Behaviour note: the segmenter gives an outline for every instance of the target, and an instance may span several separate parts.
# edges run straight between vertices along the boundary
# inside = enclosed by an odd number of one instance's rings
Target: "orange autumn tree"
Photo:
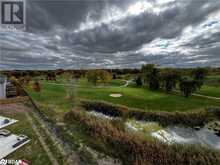
[[[35,92],[41,92],[41,84],[36,80],[35,80],[32,87]]]

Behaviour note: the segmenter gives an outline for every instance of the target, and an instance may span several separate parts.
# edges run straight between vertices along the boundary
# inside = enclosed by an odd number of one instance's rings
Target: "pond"
[[[220,150],[220,138],[216,133],[214,130],[217,128],[211,129],[209,128],[214,126],[212,125],[218,125],[215,123],[220,123],[218,122],[213,122],[206,125],[205,127],[201,128],[197,128],[195,129],[187,127],[187,128],[180,126],[171,126],[164,128],[160,126],[157,122],[153,122],[139,121],[132,119],[128,119],[125,123],[126,128],[130,131],[141,132],[147,136],[150,136],[168,144],[172,144],[176,143],[181,144],[197,144]],[[116,118],[109,116],[103,114],[98,112],[92,111],[89,112],[89,114],[105,119],[111,120]]]
[[[219,137],[212,131],[205,127],[200,129],[201,130],[197,130],[190,128],[186,128],[180,127],[174,126],[176,127],[170,127],[154,132],[151,133],[152,136],[160,140],[169,144],[177,143],[182,144],[198,144],[216,149],[220,149],[220,137]]]

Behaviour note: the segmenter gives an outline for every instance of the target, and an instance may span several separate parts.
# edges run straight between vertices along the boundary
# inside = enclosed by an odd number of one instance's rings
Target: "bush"
[[[81,101],[81,104],[86,110],[90,111],[94,111],[92,110],[99,112],[100,112],[106,115],[116,117],[122,117],[123,115],[123,110],[118,108],[118,107],[112,104],[108,104],[104,102],[91,101],[87,101],[83,100],[85,101]]]
[[[33,90],[36,92],[41,92],[41,86],[40,82],[36,81],[34,81],[32,85]]]
[[[207,112],[210,113],[214,115],[219,119],[220,119],[220,107],[210,107],[205,110],[209,111]]]

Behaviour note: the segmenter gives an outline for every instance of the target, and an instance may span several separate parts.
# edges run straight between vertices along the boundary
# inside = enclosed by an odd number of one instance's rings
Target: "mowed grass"
[[[182,96],[178,95],[171,94],[167,94],[163,92],[159,92],[151,91],[146,88],[128,87],[90,87],[92,86],[87,87],[83,86],[84,87],[78,87],[75,89],[77,98],[82,98],[94,100],[100,100],[128,106],[128,107],[139,108],[148,110],[167,111],[183,111],[203,109],[209,106],[220,106],[220,100],[215,100],[198,97],[193,96],[189,98],[186,98]],[[28,90],[32,97],[37,101],[41,103],[55,106],[54,109],[59,112],[66,111],[70,110],[73,105],[73,100],[66,99],[66,87],[43,83],[42,85],[42,89],[41,93],[37,93],[30,89]],[[119,98],[115,98],[108,96],[113,93],[121,93],[123,96]]]
[[[196,93],[208,96],[219,97],[220,99],[220,85],[219,87],[215,86],[211,86],[206,85],[202,86],[202,88]]]
[[[212,86],[220,87],[220,75],[214,75],[210,76],[206,76],[208,77],[205,79],[205,85]]]
[[[67,93],[67,87],[63,86],[60,86],[44,83],[43,82],[41,87],[42,89],[40,93],[34,92],[29,86],[28,91],[29,93],[32,98],[39,103],[43,105],[53,106],[52,109],[58,112],[61,112],[70,110],[73,106],[73,101],[66,99]]]
[[[101,100],[124,105],[131,107],[144,109],[148,110],[169,111],[184,111],[202,109],[209,106],[220,106],[220,101],[218,100],[214,100],[203,98],[193,96],[189,98],[186,98],[182,96],[170,94],[162,93],[164,92],[159,92],[151,91],[145,88],[126,87],[122,88],[116,87],[111,87],[107,88],[79,88],[78,91],[78,97],[83,98],[95,100]],[[123,96],[119,98],[115,98],[108,96],[112,93],[121,93]]]
[[[201,89],[196,92],[196,93],[208,96],[217,97],[219,97],[220,99],[220,76],[218,75],[215,75],[211,76],[207,76],[207,77],[204,82],[204,84]]]

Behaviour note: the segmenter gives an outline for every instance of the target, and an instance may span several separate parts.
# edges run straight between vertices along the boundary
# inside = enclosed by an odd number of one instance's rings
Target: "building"
[[[0,99],[2,99],[6,98],[6,94],[7,82],[7,77],[2,75],[0,75]]]

